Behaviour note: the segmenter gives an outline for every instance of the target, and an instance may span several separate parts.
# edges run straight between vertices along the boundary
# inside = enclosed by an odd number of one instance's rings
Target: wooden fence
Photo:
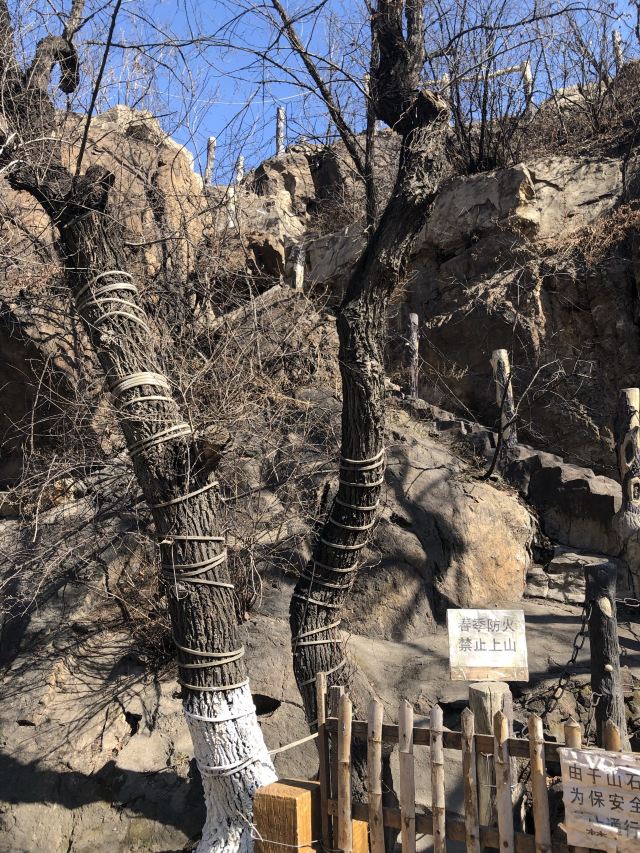
[[[468,708],[462,712],[460,732],[444,729],[442,709],[437,705],[431,709],[429,728],[413,726],[413,707],[406,701],[400,702],[397,725],[383,724],[383,708],[377,700],[371,702],[367,721],[352,720],[352,702],[342,687],[332,687],[327,697],[324,691],[325,680],[323,674],[318,678],[318,730],[319,782],[292,784],[313,785],[315,804],[308,807],[315,813],[305,829],[288,811],[273,807],[272,800],[282,782],[260,790],[257,797],[256,836],[258,853],[277,853],[285,847],[300,850],[339,853],[384,853],[384,833],[386,826],[400,831],[403,853],[415,853],[417,835],[432,836],[434,853],[444,853],[447,839],[464,843],[468,853],[478,853],[488,847],[509,853],[589,853],[585,848],[573,847],[551,839],[546,762],[559,762],[558,746],[581,747],[581,727],[573,720],[564,726],[565,744],[544,741],[542,719],[533,713],[528,719],[528,738],[516,738],[509,735],[509,722],[503,711],[495,714],[493,736],[474,732],[474,713]],[[516,830],[514,823],[514,758],[530,762],[529,793],[532,799],[535,835]],[[495,772],[495,798],[498,826],[482,825],[479,820],[476,768],[478,754],[493,756]],[[464,818],[446,811],[444,749],[461,751],[464,794]],[[382,783],[382,744],[399,745],[399,808],[383,808]],[[429,746],[432,798],[431,814],[416,812],[414,747]],[[355,739],[366,746],[368,802],[352,802],[351,779],[352,745]],[[605,748],[620,752],[620,737],[617,727],[609,721],[605,728]],[[269,799],[269,820],[259,820],[263,807],[261,797]]]

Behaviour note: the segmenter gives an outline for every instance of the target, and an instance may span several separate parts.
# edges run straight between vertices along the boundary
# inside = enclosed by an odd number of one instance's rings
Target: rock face
[[[640,367],[640,343],[637,332],[638,303],[637,264],[626,236],[633,221],[615,208],[638,197],[638,158],[548,157],[488,173],[455,179],[441,192],[414,254],[411,273],[394,324],[400,351],[411,311],[420,317],[422,370],[420,396],[487,425],[495,424],[497,415],[491,383],[490,357],[493,349],[506,348],[511,354],[516,400],[526,391],[519,410],[520,434],[572,461],[607,471],[613,466],[611,423],[618,388],[637,384]],[[364,242],[359,225],[353,225],[332,237],[321,237],[309,246],[309,278],[316,287],[324,283],[339,295]],[[585,251],[592,260],[584,265]],[[402,360],[395,362],[402,375]]]

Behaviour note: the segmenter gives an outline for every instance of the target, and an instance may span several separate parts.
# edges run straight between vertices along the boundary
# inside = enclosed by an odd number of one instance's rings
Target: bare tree
[[[199,851],[238,851],[251,849],[252,796],[255,789],[276,777],[258,725],[248,683],[235,616],[234,587],[229,576],[224,538],[220,533],[220,509],[215,472],[219,457],[214,446],[196,436],[173,396],[160,359],[153,330],[127,265],[122,228],[113,213],[109,195],[115,177],[98,165],[81,171],[91,115],[122,0],[116,0],[112,8],[110,29],[74,174],[63,166],[55,110],[49,92],[52,70],[60,66],[62,91],[70,93],[78,86],[78,62],[73,37],[81,23],[83,0],[76,0],[61,36],[47,35],[37,46],[29,68],[21,68],[14,54],[11,19],[5,2],[0,3],[0,31],[5,129],[2,158],[6,174],[13,188],[30,192],[57,225],[67,282],[109,387],[137,478],[154,519],[179,666],[185,712],[203,779],[208,814]]]

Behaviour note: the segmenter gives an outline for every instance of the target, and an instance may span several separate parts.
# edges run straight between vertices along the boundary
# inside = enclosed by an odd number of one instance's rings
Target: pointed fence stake
[[[369,706],[368,725],[368,749],[367,756],[370,846],[371,853],[385,853],[382,795],[382,729],[384,709],[381,702],[373,698]]]
[[[338,809],[337,848],[340,853],[352,853],[351,780],[351,742],[352,720],[352,704],[348,695],[344,694],[340,698],[338,720],[338,789],[337,793]]]
[[[318,737],[319,775],[321,807],[321,819],[322,841],[325,849],[331,849],[331,827],[329,818],[327,802],[329,795],[329,755],[327,734],[325,729],[326,719],[327,685],[327,676],[323,671],[316,675],[316,694]]]
[[[548,795],[546,780],[546,770],[543,727],[542,719],[537,714],[532,714],[528,721],[531,775],[536,848],[536,853],[552,853]]]
[[[443,738],[443,713],[440,705],[436,705],[431,709],[430,722],[431,731],[430,738],[433,828],[434,853],[445,853],[446,847],[446,822],[445,799],[444,761]]]
[[[413,708],[407,700],[403,700],[400,704],[398,713],[399,723],[398,729],[399,745],[401,827],[402,848],[403,853],[415,853],[416,849],[415,814],[415,778],[413,744]]]
[[[501,853],[514,853],[515,847],[513,812],[511,792],[511,764],[508,749],[509,727],[507,718],[502,711],[498,711],[494,718],[494,758],[496,782],[496,803]]]
[[[461,742],[462,754],[462,770],[464,789],[464,806],[466,847],[467,853],[481,853],[477,794],[475,732],[474,714],[469,708],[465,708],[462,713],[461,718],[462,738]]]

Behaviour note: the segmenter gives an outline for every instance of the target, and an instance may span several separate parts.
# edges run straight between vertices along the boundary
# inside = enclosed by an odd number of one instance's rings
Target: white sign
[[[561,762],[566,831],[568,844],[617,853],[637,853],[640,848],[640,756],[599,750],[580,750],[564,747],[558,749]]]
[[[451,680],[496,680],[525,681],[529,680],[524,611],[451,609],[447,612],[451,676]]]

